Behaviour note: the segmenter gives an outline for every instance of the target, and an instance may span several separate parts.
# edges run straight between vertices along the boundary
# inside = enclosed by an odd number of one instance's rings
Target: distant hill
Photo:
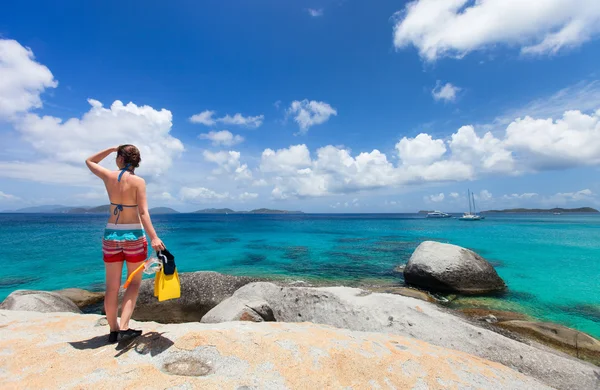
[[[431,210],[432,211],[424,210],[419,210],[418,214],[427,214],[435,211]]]
[[[207,214],[233,214],[237,213],[237,212],[231,209],[227,208],[218,209],[214,208],[208,208],[210,209],[206,209],[198,210],[192,213]]]
[[[49,205],[29,207],[11,211],[12,210],[3,211],[9,213],[32,213],[55,214],[106,214],[110,213],[110,204],[93,207],[69,207],[61,205]],[[262,208],[249,211],[236,211],[229,208],[211,208],[194,211],[193,213],[204,214],[303,214],[303,211],[291,211]],[[160,214],[179,214],[180,212],[168,207],[156,207],[149,210],[151,214],[159,215]]]
[[[277,210],[262,208],[259,209],[252,210],[248,213],[253,214],[303,214],[303,212],[301,211],[297,211]]]
[[[63,212],[63,210],[67,210],[71,208],[65,206],[59,205],[44,205],[40,206],[36,206],[23,208],[12,211],[8,211],[6,212],[23,213],[50,213]]]
[[[85,211],[85,213],[107,214],[110,212],[110,205],[108,204],[106,205],[99,206],[91,208],[90,208]]]
[[[179,214],[180,212],[168,207],[157,207],[149,209],[150,214],[158,215],[159,214]]]
[[[228,208],[218,209],[212,208],[208,208],[210,209],[205,209],[196,211],[193,213],[206,214],[304,214],[300,211],[295,211],[277,210],[262,208],[249,211],[235,211]]]
[[[498,210],[493,210],[485,211],[485,213],[598,213],[599,211],[593,208],[589,207],[582,207],[580,208],[575,208],[569,209],[563,208],[541,209],[531,209],[521,208]]]

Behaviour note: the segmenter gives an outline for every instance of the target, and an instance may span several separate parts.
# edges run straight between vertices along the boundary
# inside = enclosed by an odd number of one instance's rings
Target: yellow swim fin
[[[161,269],[156,273],[155,277],[154,290],[154,296],[157,297],[159,296],[160,287],[161,283],[161,280],[164,274],[163,273],[162,269]]]
[[[181,293],[180,290],[180,283],[177,271],[176,271],[171,275],[166,275],[161,271],[160,281],[158,283],[159,287],[158,292],[158,300],[162,301],[179,298]]]

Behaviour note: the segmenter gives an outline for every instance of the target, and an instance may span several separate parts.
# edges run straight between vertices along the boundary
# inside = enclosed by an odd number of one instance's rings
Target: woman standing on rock
[[[122,308],[120,327],[117,319],[118,311],[118,294],[121,282],[123,263],[126,262],[128,275],[138,267],[140,263],[147,259],[147,243],[145,232],[150,236],[152,249],[157,250],[165,250],[164,245],[157,235],[152,224],[148,210],[145,181],[140,177],[135,175],[134,170],[140,165],[141,159],[139,150],[134,145],[120,145],[100,152],[88,158],[86,164],[90,170],[104,182],[110,202],[110,216],[105,229],[102,245],[106,274],[105,310],[110,329],[109,342],[116,342],[119,337],[136,337],[141,335],[142,331],[129,328],[129,322],[137,301],[142,273],[137,274],[124,294]],[[118,170],[112,171],[99,165],[102,160],[113,152],[117,152],[116,163]]]

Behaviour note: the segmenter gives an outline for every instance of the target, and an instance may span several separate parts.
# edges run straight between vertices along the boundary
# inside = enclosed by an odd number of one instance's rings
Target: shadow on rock
[[[174,343],[169,339],[161,335],[164,333],[150,332],[136,338],[120,341],[117,345],[116,350],[119,351],[114,357],[118,357],[126,353],[131,350],[135,350],[138,354],[145,355],[156,356],[162,353],[171,347]]]
[[[117,343],[115,348],[118,352],[114,357],[118,357],[126,353],[131,350],[135,350],[139,354],[145,355],[149,354],[153,357],[162,353],[171,347],[174,343],[169,339],[162,336],[162,333],[154,332],[150,332],[135,338],[131,338],[122,340]],[[103,335],[101,336],[97,336],[87,340],[78,341],[69,343],[72,347],[79,350],[96,349],[107,346],[113,346],[108,341],[108,335]]]

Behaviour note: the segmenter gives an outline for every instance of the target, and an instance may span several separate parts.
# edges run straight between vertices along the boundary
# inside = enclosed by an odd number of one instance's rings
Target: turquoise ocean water
[[[434,220],[415,215],[390,214],[356,215],[215,215],[181,214],[153,216],[153,220],[161,238],[175,255],[180,272],[211,270],[230,274],[289,278],[295,280],[325,281],[348,285],[371,285],[402,284],[402,274],[394,272],[394,267],[407,262],[412,252],[421,241],[429,239],[456,244],[473,249],[491,262],[508,285],[510,291],[498,301],[506,309],[524,311],[537,318],[560,323],[600,337],[600,215],[490,215],[482,222],[461,222],[456,219]],[[52,290],[71,287],[99,290],[103,288],[104,273],[100,243],[106,216],[83,215],[0,214],[0,246],[3,252],[2,271],[0,275],[0,300],[16,289]]]

